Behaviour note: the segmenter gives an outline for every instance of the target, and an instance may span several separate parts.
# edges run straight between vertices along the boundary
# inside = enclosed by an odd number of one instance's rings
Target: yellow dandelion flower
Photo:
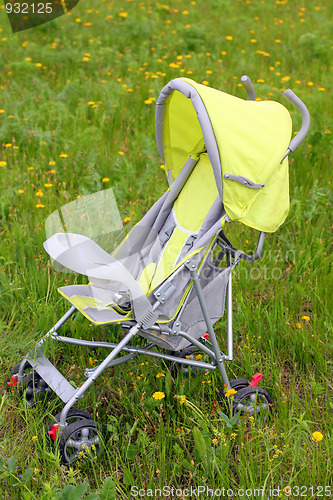
[[[312,436],[314,440],[319,442],[319,441],[323,440],[324,437],[323,434],[317,431],[313,433]]]
[[[5,113],[5,110],[1,109],[0,110],[0,114]]]
[[[23,194],[24,192],[24,190],[20,189],[18,191],[19,194]]]
[[[179,398],[179,401],[181,405],[185,403],[186,399],[186,397],[187,396],[183,395]]]
[[[6,143],[5,146],[7,148],[11,148],[12,146],[12,144],[10,143]]]
[[[209,82],[205,80],[204,79],[201,83],[206,86],[209,85]]]
[[[157,378],[165,377],[165,374],[160,372],[156,375],[156,379]]]
[[[25,60],[29,62],[32,60],[31,57],[26,57]]]
[[[151,396],[156,400],[160,400],[165,398],[165,394],[162,392],[158,391],[156,392]]]
[[[330,129],[327,129],[323,132],[327,135],[328,135],[332,133]]]
[[[36,204],[36,208],[44,208],[45,206],[46,205],[40,204]]]
[[[66,154],[62,153],[58,156],[61,158],[66,158],[69,156]]]
[[[55,174],[56,172],[53,168],[50,172],[51,174]]]
[[[80,24],[81,20],[80,18],[76,18],[75,20],[78,24],[79,22]]]
[[[105,183],[110,181],[110,179],[106,177],[102,179],[102,182]]]
[[[53,184],[51,183],[47,183],[43,185],[47,188],[49,188],[53,186]]]
[[[90,60],[89,57],[85,56],[82,58],[82,61],[88,62]]]
[[[7,162],[5,161],[0,161],[0,168],[2,166],[6,166],[7,164]]]
[[[94,364],[92,357],[89,357],[89,365],[92,367]]]
[[[226,391],[225,396],[226,397],[228,398],[236,394],[237,392],[237,391],[233,389],[228,389],[230,390]]]
[[[42,63],[36,63],[35,66],[38,67],[42,67]]]
[[[302,327],[303,326],[299,323],[297,323],[296,326],[298,329],[301,329]]]
[[[129,217],[125,217],[123,220],[124,223],[126,223],[130,221],[132,219]]]
[[[225,37],[227,41],[228,39],[229,41],[234,39],[233,38],[231,35],[229,35]]]
[[[119,156],[120,155],[124,155],[124,152],[122,151],[118,151]]]
[[[306,84],[309,86],[313,86],[315,84],[311,81],[310,81]]]
[[[35,194],[35,196],[42,197],[43,196],[43,192],[40,190],[38,190]]]
[[[306,321],[310,321],[310,317],[308,316],[302,316],[301,320],[302,319]]]
[[[52,160],[53,161],[49,161],[49,165],[51,166],[55,165],[56,162]]]
[[[28,171],[30,171],[34,170],[34,167],[28,167]]]
[[[119,12],[119,17],[126,18],[128,17],[128,13],[126,12],[121,12],[120,14]]]

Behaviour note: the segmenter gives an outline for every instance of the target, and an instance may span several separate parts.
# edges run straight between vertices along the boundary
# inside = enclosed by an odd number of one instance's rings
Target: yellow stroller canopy
[[[156,115],[156,138],[160,154],[164,162],[170,185],[177,178],[191,153],[195,154],[200,146],[206,149],[213,168],[216,185],[227,214],[231,220],[238,220],[260,231],[273,232],[285,221],[289,208],[289,189],[288,158],[281,161],[289,145],[292,125],[290,114],[283,105],[272,101],[247,101],[203,85],[186,78],[179,78],[171,81],[164,87],[157,102]]]

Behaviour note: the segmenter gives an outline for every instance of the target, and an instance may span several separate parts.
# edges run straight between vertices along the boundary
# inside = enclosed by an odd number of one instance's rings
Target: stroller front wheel
[[[190,346],[180,351],[168,351],[167,355],[168,354],[184,359],[185,358],[192,360],[200,361],[209,362],[208,357],[201,350],[194,346]],[[206,370],[202,368],[185,364],[181,364],[174,361],[171,363],[170,370],[171,374],[176,377],[179,371],[184,377],[189,376],[190,370],[192,376],[202,375]]]
[[[100,435],[97,425],[93,420],[84,419],[78,420],[66,426],[62,433],[61,431],[58,443],[61,460],[65,463],[70,464],[86,458],[97,459],[101,454],[102,449]]]
[[[28,364],[24,367],[24,375],[19,380],[18,376],[20,364],[16,364],[10,371],[10,375],[7,379],[7,386],[11,388],[13,392],[16,388],[20,398],[25,398],[30,405],[33,405],[38,402],[42,402],[46,400],[50,395],[49,388],[47,384],[33,368]]]

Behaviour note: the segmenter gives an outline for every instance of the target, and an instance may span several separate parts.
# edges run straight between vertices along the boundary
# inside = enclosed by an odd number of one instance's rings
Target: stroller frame
[[[133,299],[134,319],[116,321],[127,332],[119,343],[85,340],[58,335],[58,331],[75,312],[78,308],[73,305],[39,341],[34,349],[17,365],[11,370],[12,378],[6,383],[13,389],[18,386],[21,396],[28,380],[25,371],[32,368],[33,396],[32,401],[47,385],[66,404],[52,423],[49,432],[54,441],[59,437],[63,442],[62,449],[64,461],[71,462],[73,457],[68,459],[65,448],[72,435],[79,438],[74,447],[78,450],[83,450],[86,445],[99,444],[96,426],[89,414],[80,410],[71,410],[76,403],[104,370],[131,360],[140,355],[152,357],[195,368],[213,371],[218,369],[225,388],[238,390],[238,401],[245,399],[253,403],[259,395],[267,412],[272,401],[266,391],[256,386],[262,375],[257,373],[250,381],[245,379],[229,380],[224,363],[233,359],[232,269],[242,260],[254,261],[261,257],[266,232],[258,228],[260,232],[255,253],[250,255],[234,248],[223,232],[223,222],[210,244],[210,251],[219,246],[221,248],[214,264],[217,268],[225,257],[228,274],[225,281],[226,305],[227,309],[226,328],[227,354],[223,353],[219,347],[209,310],[200,281],[200,274],[210,253],[206,253],[199,264],[191,255],[180,264],[152,293],[153,303],[147,302],[144,295]],[[184,270],[188,271],[191,285],[198,301],[209,338],[205,335],[194,338],[188,333],[181,330],[181,323],[177,317],[171,327],[156,323],[159,308],[167,301],[175,289],[172,281]],[[43,346],[48,339],[60,343],[112,350],[97,367],[85,369],[86,381],[76,390],[70,383],[43,354]],[[152,350],[156,345],[165,348],[166,343],[150,342],[143,347],[129,345],[132,338],[141,333],[148,334],[148,340],[150,331],[169,336],[177,335],[209,357],[210,363],[178,356],[170,352],[165,353]],[[307,134],[310,124],[309,112],[304,104],[289,88],[283,95],[302,113],[302,126],[297,136],[292,139],[282,161],[301,144]],[[241,80],[247,92],[247,100],[255,100],[255,93],[250,78],[244,75]],[[247,184],[252,182],[245,177],[224,175],[224,178]],[[222,216],[224,222],[232,222],[224,207]],[[182,312],[190,298],[188,293],[180,307]],[[168,95],[171,89],[167,85],[160,95]],[[66,420],[71,417],[76,419],[76,423],[68,424]],[[232,410],[237,411],[239,406],[235,406]],[[251,187],[258,188],[252,183]]]
[[[139,331],[144,329],[141,324],[131,321],[121,323],[122,328],[130,330],[118,344],[106,342],[82,340],[58,335],[58,331],[75,312],[76,308],[72,306],[63,316],[37,344],[34,350],[30,352],[20,364],[19,369],[16,375],[18,383],[24,376],[24,371],[28,364],[66,404],[61,413],[59,423],[59,428],[64,428],[69,411],[104,370],[134,359],[139,355],[144,355],[203,369],[213,371],[218,368],[224,384],[230,390],[230,385],[224,363],[233,359],[232,295],[232,273],[230,272],[226,291],[227,313],[227,354],[221,353],[199,280],[200,274],[195,263],[189,258],[156,292],[157,299],[153,306],[154,312],[166,299],[163,292],[168,288],[169,284],[184,267],[188,269],[201,307],[210,341],[205,340],[205,344],[211,344],[210,348],[179,329],[180,324],[176,323],[173,331],[165,327],[162,331],[170,335],[175,334],[183,337],[209,357],[213,361],[209,363],[180,357],[151,350],[156,344],[150,343],[143,348],[127,345]],[[85,370],[86,381],[76,390],[49,360],[42,354],[42,346],[49,337],[52,341],[68,344],[111,349],[111,351],[99,366]],[[215,262],[217,266],[226,255],[227,267],[233,269],[241,259],[252,261],[256,260],[260,257],[263,247],[265,234],[261,232],[259,236],[256,252],[252,255],[236,250],[227,239],[222,232],[217,236],[215,244],[219,246],[221,250]],[[160,326],[149,326],[150,330],[161,330]],[[122,351],[129,354],[115,359]]]

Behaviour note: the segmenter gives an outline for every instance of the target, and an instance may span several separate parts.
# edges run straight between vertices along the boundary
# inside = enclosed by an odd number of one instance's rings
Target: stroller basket
[[[275,232],[284,221],[289,210],[288,155],[302,142],[309,128],[309,114],[304,104],[289,90],[284,94],[301,112],[303,121],[301,131],[291,140],[291,117],[281,104],[270,101],[255,101],[253,85],[248,77],[241,77],[249,97],[246,101],[183,78],[173,80],[163,88],[156,106],[156,140],[169,182],[169,188],[111,254],[85,235],[64,231],[60,224],[44,244],[45,249],[58,265],[88,277],[88,284],[61,287],[58,292],[72,304],[68,311],[38,343],[35,349],[13,368],[9,385],[23,394],[31,377],[35,378],[34,390],[30,394],[30,402],[34,402],[46,389],[52,389],[66,404],[47,432],[59,446],[63,462],[74,462],[84,446],[100,446],[97,428],[90,415],[73,407],[104,369],[129,361],[140,354],[160,358],[182,365],[219,371],[226,389],[237,389],[238,409],[240,401],[247,400],[243,405],[247,412],[253,395],[260,396],[265,411],[270,412],[271,399],[264,389],[256,387],[260,374],[243,382],[229,380],[224,363],[233,359],[232,336],[232,271],[241,259],[252,261],[261,256],[265,232]],[[48,337],[57,342],[94,347],[104,347],[111,351],[99,366],[85,371],[87,379],[78,389],[74,388],[43,353],[43,345]],[[59,335],[58,330],[74,312],[79,312],[96,325],[120,324],[126,334],[118,343],[81,340]],[[234,248],[224,234],[224,225],[233,221],[239,221],[260,231],[256,253],[249,255]],[[227,353],[220,352],[213,326],[224,314],[225,301],[227,305]],[[184,355],[187,349],[195,349],[209,357],[208,363]],[[137,334],[150,341],[144,348],[129,345]],[[74,418],[75,422],[68,423],[68,418]]]

